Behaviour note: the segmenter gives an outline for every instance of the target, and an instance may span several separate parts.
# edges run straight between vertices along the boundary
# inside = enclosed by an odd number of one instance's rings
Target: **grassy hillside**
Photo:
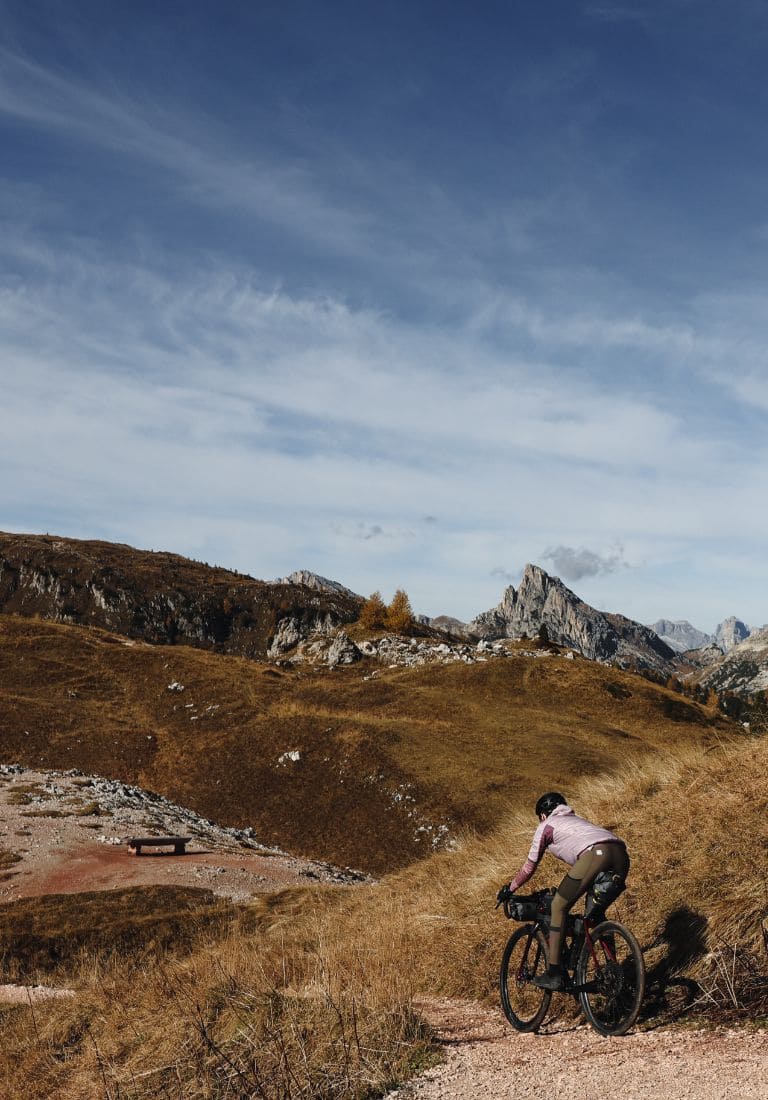
[[[535,820],[528,809],[511,815],[491,837],[467,840],[458,851],[441,854],[389,877],[378,885],[345,892],[294,890],[260,900],[254,908],[255,933],[214,934],[208,944],[179,960],[160,953],[153,968],[142,958],[142,981],[136,982],[135,959],[77,971],[77,1003],[6,1011],[0,1083],[24,1080],[29,1098],[56,1097],[83,1100],[104,1096],[264,1097],[360,1098],[377,1096],[395,1078],[420,1066],[428,1054],[428,1040],[412,1006],[416,993],[444,993],[495,999],[495,974],[509,925],[492,906],[497,886],[523,858]],[[649,979],[647,1012],[653,1022],[670,1018],[689,1001],[698,1001],[699,1011],[762,1016],[768,1011],[768,981],[761,923],[766,913],[765,874],[768,741],[740,737],[711,748],[659,754],[617,776],[567,785],[573,803],[595,820],[615,826],[628,841],[633,860],[629,890],[613,909],[636,931],[645,948]],[[556,881],[563,870],[552,859],[540,882]]]
[[[93,540],[78,540],[46,535],[0,533],[0,612],[103,628],[135,639],[166,645],[182,644],[263,659],[281,620],[291,619],[308,631],[312,626],[353,622],[358,616],[361,600],[348,593],[314,591],[302,585],[270,583],[170,553],[140,550],[126,545]]]
[[[332,670],[291,670],[183,647],[154,647],[99,630],[0,615],[0,725],[3,758],[36,767],[75,768],[141,784],[224,824],[253,825],[262,841],[381,874],[429,854],[448,836],[491,832],[512,806],[528,804],[542,787],[569,786],[580,777],[615,771],[662,748],[709,745],[735,727],[719,715],[636,676],[578,659],[515,657],[481,664],[388,669],[364,664]],[[283,754],[298,751],[298,762]]]

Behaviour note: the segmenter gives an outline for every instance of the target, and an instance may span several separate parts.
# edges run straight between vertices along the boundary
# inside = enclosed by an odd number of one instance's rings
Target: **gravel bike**
[[[641,948],[632,933],[618,922],[605,919],[605,910],[589,891],[584,915],[568,913],[564,933],[562,961],[566,977],[564,991],[576,999],[590,1024],[604,1036],[624,1035],[636,1021],[644,994],[645,970]],[[555,890],[542,890],[528,896],[510,896],[499,901],[507,918],[526,923],[512,934],[504,950],[500,970],[501,1004],[506,1017],[518,1031],[536,1032],[548,1012],[552,992],[535,986],[534,979],[548,969],[548,941],[551,903]]]

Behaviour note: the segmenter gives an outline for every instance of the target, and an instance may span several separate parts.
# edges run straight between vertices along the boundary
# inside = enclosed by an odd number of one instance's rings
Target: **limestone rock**
[[[734,616],[731,616],[718,625],[715,632],[714,640],[725,653],[746,640],[751,633],[750,627]]]
[[[330,667],[353,664],[362,658],[362,654],[360,650],[344,631],[339,631],[331,643],[327,656],[327,662]]]
[[[713,688],[716,692],[729,691],[745,696],[768,690],[768,626],[753,631],[741,642],[731,648],[720,661],[701,677],[700,682],[703,686]]]
[[[680,653],[679,660],[685,665],[689,665],[695,668],[705,668],[712,667],[722,662],[724,655],[723,650],[713,642],[707,645]]]
[[[338,624],[334,616],[329,614],[319,615],[304,614],[300,615],[287,616],[279,621],[267,652],[267,656],[271,659],[275,659],[309,638],[316,635],[329,635],[335,630]]]
[[[286,577],[277,579],[274,583],[279,584],[287,584],[302,585],[316,591],[334,594],[340,594],[357,599],[363,599],[339,582],[331,580],[308,570],[300,569],[293,572]]]
[[[626,667],[634,665],[668,673],[673,652],[652,630],[623,616],[602,613],[580,599],[557,578],[551,576],[538,566],[527,564],[518,590],[509,585],[498,606],[480,615],[470,625],[471,632],[484,639],[537,637],[541,627],[545,627],[549,641],[574,649],[585,657]]]
[[[649,626],[671,649],[678,653],[700,649],[715,641],[714,637],[701,631],[694,627],[687,620],[673,620],[661,619]]]

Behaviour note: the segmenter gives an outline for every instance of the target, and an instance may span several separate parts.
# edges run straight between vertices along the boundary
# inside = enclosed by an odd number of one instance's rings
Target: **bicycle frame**
[[[607,919],[604,906],[592,906],[588,902],[584,913],[568,913],[564,927],[562,963],[565,980],[561,989],[581,1003],[581,1010],[591,1025],[603,1035],[623,1035],[635,1023],[642,1003],[645,975],[641,948],[633,934],[619,922]],[[509,939],[502,958],[499,977],[503,1010],[510,1023],[520,1031],[536,1031],[546,1017],[552,993],[537,983],[548,963],[548,942],[550,931],[547,890],[528,898],[519,898],[513,903],[504,898],[505,915],[522,925]]]
[[[600,967],[601,964],[594,941],[591,934],[600,921],[585,916],[580,918],[583,922],[582,930],[578,933],[574,931],[572,943],[578,945],[578,949],[575,953],[577,958],[581,950],[582,944],[586,944],[595,967]],[[575,969],[567,967],[568,983],[565,991],[576,998],[582,993],[593,991],[594,983],[587,983],[579,986],[575,984]],[[601,941],[609,962],[615,963],[617,958],[606,941]]]
[[[572,937],[571,944],[572,951],[575,944],[576,949],[573,953],[578,957],[582,944],[586,943],[595,966],[600,967],[600,961],[592,934],[594,930],[604,919],[604,914],[600,913],[597,918],[583,914],[567,914]],[[540,930],[545,936],[549,936],[549,923],[539,918],[534,922],[525,926],[529,931],[529,938],[516,975],[519,981],[524,981],[527,977],[529,954],[533,945],[537,954],[541,950],[536,938],[536,931]],[[581,986],[575,985],[575,966],[564,965],[567,983],[565,992],[577,999],[580,993],[592,991],[593,982]],[[616,957],[607,941],[601,941],[606,955],[609,962],[616,963]],[[534,957],[531,973],[535,972],[539,954]],[[581,928],[577,931],[574,927],[577,921],[581,921]]]
[[[593,960],[597,965],[599,961],[594,942],[592,938],[591,933],[599,922],[585,916],[583,930],[583,938],[587,945]],[[616,962],[616,957],[607,941],[603,941],[603,948],[610,962]]]

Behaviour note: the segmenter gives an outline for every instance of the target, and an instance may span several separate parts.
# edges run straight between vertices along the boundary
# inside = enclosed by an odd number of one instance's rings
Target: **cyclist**
[[[600,872],[609,872],[617,885],[614,897],[620,892],[629,870],[629,859],[624,842],[614,834],[576,815],[560,792],[548,792],[539,798],[534,809],[540,823],[535,831],[527,860],[508,885],[499,891],[499,898],[513,894],[533,875],[542,856],[547,850],[570,866],[570,870],[562,880],[552,900],[549,945],[549,967],[547,973],[533,980],[537,986],[555,991],[564,989],[564,971],[559,961],[565,917],[575,903],[587,890]]]

